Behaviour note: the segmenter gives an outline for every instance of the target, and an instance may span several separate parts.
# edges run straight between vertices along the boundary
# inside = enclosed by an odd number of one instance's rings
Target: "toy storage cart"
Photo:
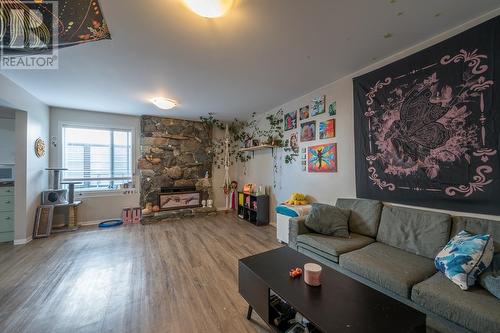
[[[294,206],[282,205],[276,206],[276,220],[277,238],[279,242],[285,243],[289,243],[289,219],[292,217],[297,217],[307,215],[309,212],[311,207],[310,205]]]

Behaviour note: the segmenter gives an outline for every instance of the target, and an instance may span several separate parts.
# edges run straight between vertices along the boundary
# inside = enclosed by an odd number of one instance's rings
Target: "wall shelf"
[[[240,148],[239,152],[252,152],[253,156],[255,153],[256,152],[254,151],[271,149],[273,154],[275,148],[279,148],[280,147],[276,145],[272,145],[266,144],[265,145],[251,146],[253,147],[244,148]]]

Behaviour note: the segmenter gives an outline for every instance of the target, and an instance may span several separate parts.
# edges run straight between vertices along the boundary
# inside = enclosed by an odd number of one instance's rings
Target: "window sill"
[[[106,190],[84,191],[75,191],[75,199],[83,198],[104,197],[111,197],[122,196],[137,195],[139,190],[135,189],[119,189],[117,190]]]

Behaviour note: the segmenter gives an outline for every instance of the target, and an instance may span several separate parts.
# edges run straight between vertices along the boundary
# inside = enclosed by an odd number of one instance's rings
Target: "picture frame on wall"
[[[312,117],[325,113],[325,103],[326,97],[327,96],[323,95],[313,99],[311,103],[311,111],[310,113],[311,117]]]
[[[298,128],[297,127],[297,110],[290,112],[285,114],[284,117],[284,130],[287,131]]]
[[[308,119],[310,117],[309,106],[310,105],[307,105],[302,107],[299,109],[300,121]]]
[[[307,161],[308,165],[308,171],[316,173],[330,173],[337,172],[337,143],[329,143],[327,144],[317,145],[308,147],[308,157]]]
[[[319,122],[319,139],[325,139],[334,138],[335,136],[335,127],[336,123],[335,119],[327,119],[327,120]]]
[[[332,101],[334,102],[330,103],[329,108],[329,115],[331,116],[335,116],[337,111],[337,105],[336,101]]]
[[[289,145],[293,152],[293,153],[298,154],[299,152],[299,142],[298,135],[297,131],[295,131],[291,134],[290,138]]]
[[[300,138],[301,142],[307,142],[316,140],[316,121],[310,121],[301,124],[300,135],[301,133]]]

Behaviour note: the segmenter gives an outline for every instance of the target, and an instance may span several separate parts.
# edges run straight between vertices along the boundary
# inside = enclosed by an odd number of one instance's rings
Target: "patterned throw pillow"
[[[473,235],[465,231],[461,231],[454,237],[447,244],[438,254],[435,259],[435,265],[438,270],[442,272],[453,282],[459,286],[462,290],[466,290],[470,287],[474,285],[480,273],[486,269],[490,264],[492,260],[494,249],[492,237],[488,234]]]

